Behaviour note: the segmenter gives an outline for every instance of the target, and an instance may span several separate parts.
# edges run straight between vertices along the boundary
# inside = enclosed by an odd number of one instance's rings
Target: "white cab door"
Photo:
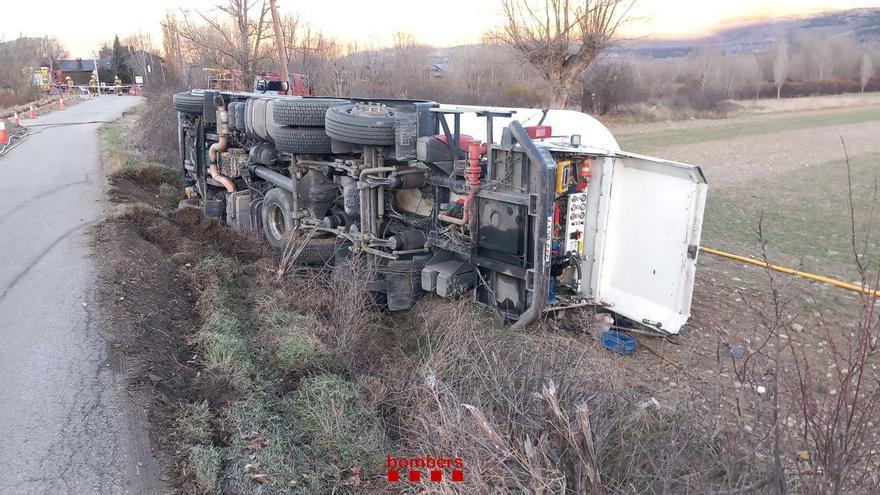
[[[690,316],[696,262],[708,185],[699,167],[634,154],[617,152],[604,160],[597,201],[598,209],[593,252],[587,255],[593,264],[588,271],[591,280],[584,280],[594,300],[617,314],[669,334],[677,334]]]

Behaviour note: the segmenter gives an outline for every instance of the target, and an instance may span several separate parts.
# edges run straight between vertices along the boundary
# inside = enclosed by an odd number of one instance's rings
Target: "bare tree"
[[[781,99],[781,89],[785,82],[789,71],[790,65],[787,40],[781,40],[777,46],[777,51],[773,66],[773,74],[774,80],[777,90],[777,99]]]
[[[870,55],[866,52],[863,56],[860,69],[860,78],[861,92],[864,93],[865,89],[873,74],[873,62]]]
[[[534,66],[553,87],[557,106],[565,108],[568,104],[572,89],[583,72],[603,49],[612,41],[621,25],[627,17],[635,0],[501,0],[504,17],[503,25],[488,37],[514,48],[526,62]]]
[[[194,12],[204,22],[205,26],[196,25],[189,19],[188,12],[184,12],[182,24],[176,25],[177,33],[196,50],[217,54],[222,61],[241,72],[243,83],[250,84],[259,68],[260,63],[269,57],[265,50],[261,50],[263,42],[269,38],[271,29],[268,22],[269,6],[265,0],[229,0],[215,8],[225,15],[215,16],[199,11]]]
[[[0,41],[0,97],[9,95],[15,99],[31,97],[34,90],[32,69],[39,67],[44,60],[51,65],[56,60],[63,57],[65,50],[54,38],[38,38],[20,37],[9,41]]]
[[[829,73],[833,56],[831,47],[827,40],[821,39],[814,34],[808,34],[801,37],[797,40],[797,44],[805,58],[805,78],[818,81],[825,80]]]
[[[188,81],[188,75],[186,69],[186,65],[183,55],[182,41],[179,32],[179,25],[176,16],[169,11],[161,23],[162,31],[162,46],[169,74],[168,79],[179,81]]]

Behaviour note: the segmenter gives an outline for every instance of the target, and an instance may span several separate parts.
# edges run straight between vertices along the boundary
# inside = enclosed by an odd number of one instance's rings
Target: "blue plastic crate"
[[[637,345],[637,341],[631,337],[630,337],[618,331],[610,330],[602,333],[600,340],[604,347],[616,353],[624,355],[630,355],[636,352]]]

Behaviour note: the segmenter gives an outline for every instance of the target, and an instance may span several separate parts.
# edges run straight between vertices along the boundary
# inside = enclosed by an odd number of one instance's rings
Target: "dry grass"
[[[576,338],[543,328],[529,334],[516,334],[491,323],[466,300],[455,304],[422,304],[423,352],[389,371],[388,376],[406,376],[406,380],[392,380],[383,406],[394,415],[389,425],[391,436],[410,448],[401,454],[461,457],[465,461],[465,483],[436,485],[426,481],[421,488],[430,493],[527,493],[554,494],[611,492],[632,493],[704,493],[712,488],[738,486],[751,472],[738,461],[745,453],[724,445],[714,429],[714,410],[685,391],[657,400],[642,378],[627,373],[615,362],[619,359],[594,345],[587,337]]]
[[[816,96],[796,98],[745,100],[737,101],[736,104],[742,112],[758,114],[795,112],[844,108],[862,108],[870,106],[880,106],[880,93],[866,93],[858,94],[848,93],[850,94]]]

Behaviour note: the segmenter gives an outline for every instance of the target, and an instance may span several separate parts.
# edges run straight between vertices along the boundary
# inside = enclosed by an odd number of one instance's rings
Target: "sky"
[[[500,0],[277,0],[282,13],[296,12],[314,28],[344,41],[357,41],[363,44],[389,45],[393,33],[401,31],[414,34],[418,41],[437,46],[448,46],[479,41],[482,33],[498,23]],[[190,9],[211,10],[218,0],[141,0],[92,4],[68,0],[41,0],[36,2],[0,0],[0,39],[14,38],[19,35],[56,37],[68,48],[73,56],[90,57],[97,48],[117,34],[121,37],[138,31],[150,34],[157,46],[161,45],[160,21],[166,12]],[[822,11],[866,7],[880,7],[880,0],[638,0],[633,12],[634,19],[625,28],[625,36],[667,37],[705,34],[724,25],[748,19],[797,15]]]

